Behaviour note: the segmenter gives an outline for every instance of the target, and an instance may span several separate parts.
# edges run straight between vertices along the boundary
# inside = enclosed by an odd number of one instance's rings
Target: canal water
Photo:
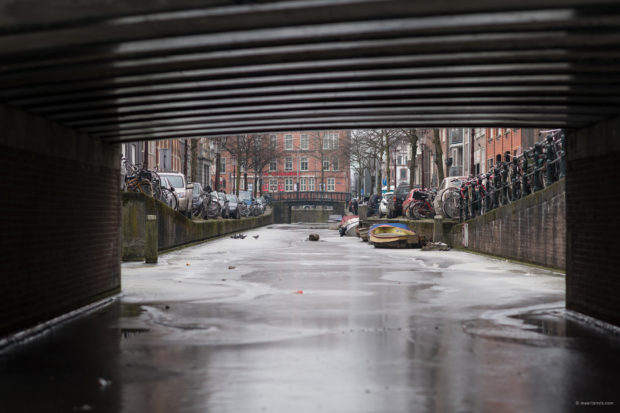
[[[38,412],[96,411],[101,412],[496,412],[500,411],[557,412],[580,411],[594,403],[611,411],[618,408],[620,381],[620,338],[616,334],[575,318],[564,310],[564,275],[461,252],[424,252],[418,249],[376,249],[356,238],[340,237],[337,231],[303,225],[275,225],[248,232],[244,239],[224,238],[160,256],[159,264],[129,263],[122,266],[123,295],[105,308],[54,328],[43,335],[0,352],[0,401],[3,411]],[[307,241],[310,232],[320,234],[319,242]]]

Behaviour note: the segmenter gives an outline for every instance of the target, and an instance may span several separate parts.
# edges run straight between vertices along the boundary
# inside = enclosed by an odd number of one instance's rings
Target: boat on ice
[[[369,237],[369,242],[376,247],[384,247],[393,248],[408,247],[415,244],[419,244],[420,240],[418,234],[408,228],[407,224],[401,223],[386,223],[384,224],[376,224],[371,226],[368,231]]]
[[[359,224],[359,217],[355,215],[346,216],[341,219],[339,231],[341,236],[347,235],[348,236],[356,236],[355,230]]]

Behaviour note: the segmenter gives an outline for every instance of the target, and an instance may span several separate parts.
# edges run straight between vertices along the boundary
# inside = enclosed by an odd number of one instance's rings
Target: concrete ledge
[[[233,233],[274,223],[272,213],[256,217],[250,217],[237,220],[233,219],[201,220],[191,220],[164,204],[150,197],[140,193],[122,193],[122,261],[143,261],[145,256],[146,215],[156,215],[158,228],[158,251],[164,251]]]

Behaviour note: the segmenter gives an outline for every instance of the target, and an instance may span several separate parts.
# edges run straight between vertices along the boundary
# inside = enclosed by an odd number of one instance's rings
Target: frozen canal
[[[123,264],[123,297],[108,307],[57,328],[49,334],[0,353],[0,401],[3,411],[17,412],[371,412],[579,412],[595,401],[600,412],[620,408],[620,337],[568,317],[564,310],[564,276],[558,274],[460,252],[423,252],[417,249],[401,250],[375,249],[353,238],[340,238],[337,232],[290,226],[275,226],[249,232],[246,239],[225,238],[162,256],[158,265]],[[321,242],[305,241],[310,232],[319,232]]]

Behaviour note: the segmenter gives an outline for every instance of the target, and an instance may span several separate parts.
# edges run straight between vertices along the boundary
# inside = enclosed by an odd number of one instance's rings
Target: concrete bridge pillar
[[[33,326],[120,291],[120,148],[80,134],[40,117],[0,105],[0,163],[2,170],[3,200],[0,204],[0,216],[2,263],[0,282],[0,336]]]
[[[567,308],[616,325],[620,326],[620,265],[618,261],[618,242],[620,231],[620,193],[617,186],[620,181],[620,169],[617,164],[620,157],[620,118],[614,118],[577,131],[568,135],[567,140],[566,212],[567,228],[566,263],[566,298]]]

